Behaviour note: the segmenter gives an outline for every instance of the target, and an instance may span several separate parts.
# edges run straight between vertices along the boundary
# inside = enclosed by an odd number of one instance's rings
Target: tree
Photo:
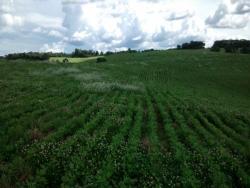
[[[115,53],[111,51],[107,51],[106,54],[107,55],[111,55]]]
[[[219,52],[221,49],[218,47],[213,47],[212,46],[211,51],[215,52]]]
[[[90,50],[86,50],[78,49],[76,48],[72,54],[72,57],[85,57],[98,56],[99,54],[99,52],[97,51]]]
[[[240,49],[240,52],[244,54],[250,54],[250,47],[244,47]]]
[[[151,52],[155,50],[153,49],[147,49],[142,52]]]
[[[227,46],[224,48],[226,53],[233,53],[235,51],[232,46],[228,46],[230,45]]]
[[[66,59],[63,59],[63,63],[69,63],[69,62],[68,58],[64,58]]]
[[[234,53],[238,52],[242,53],[246,53],[248,48],[250,48],[250,41],[248,40],[222,40],[218,41],[215,41],[211,49],[213,52],[215,48],[216,49],[221,48],[225,49],[226,52],[230,53]]]
[[[132,48],[128,48],[128,53],[136,53],[138,51],[134,50],[130,49]]]
[[[192,41],[189,43],[184,43],[181,45],[177,45],[177,49],[204,49],[205,47],[205,43],[201,41]]]
[[[97,58],[96,63],[102,63],[107,61],[106,58],[102,57],[98,57],[100,58]]]
[[[32,60],[48,60],[50,56],[49,53],[32,52],[27,52],[29,53],[19,53],[9,54],[6,56],[5,56],[7,60],[15,60],[19,59]]]

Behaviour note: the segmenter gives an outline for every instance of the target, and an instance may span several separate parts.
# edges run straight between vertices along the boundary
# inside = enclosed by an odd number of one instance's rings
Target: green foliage
[[[102,57],[100,57],[96,59],[96,63],[102,63],[107,61],[106,58]]]
[[[93,63],[97,59],[90,59],[84,63],[73,63],[73,59],[66,56],[50,58],[61,61],[67,57],[71,63],[40,63],[22,60],[12,61],[0,60],[0,187],[250,187],[250,155],[249,151],[250,131],[250,98],[249,94],[250,70],[249,54],[212,53],[208,50],[178,50],[166,51],[150,50],[138,53],[132,53],[124,52],[105,56],[106,63]]]
[[[211,49],[211,51],[216,52],[220,52],[221,50],[221,48],[217,46],[213,46]]]
[[[250,54],[250,45],[249,47],[245,47],[241,48],[240,52],[243,54]]]
[[[250,47],[250,41],[248,40],[223,40],[219,41],[215,41],[211,49],[213,51],[217,51],[217,49],[219,49],[223,48],[228,53],[234,53],[238,52],[243,53],[245,54],[250,53],[249,49]]]
[[[89,50],[75,49],[76,50],[72,53],[72,57],[85,57],[98,56],[99,54],[99,52],[97,51]]]
[[[6,59],[11,60],[23,59],[28,60],[48,60],[50,56],[49,57],[49,53],[45,53],[33,52],[30,52],[26,53],[22,53],[8,54],[6,57]]]
[[[63,63],[69,63],[69,61],[66,57],[64,60],[63,58]]]
[[[192,41],[189,43],[184,43],[181,45],[177,45],[177,49],[204,49],[205,47],[205,43],[201,41]]]

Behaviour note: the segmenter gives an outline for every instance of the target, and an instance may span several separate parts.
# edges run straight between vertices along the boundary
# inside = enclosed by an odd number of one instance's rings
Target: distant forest
[[[233,53],[243,53],[245,54],[250,53],[250,41],[248,40],[222,40],[218,41],[215,41],[213,47],[212,45],[211,51],[213,51],[218,52],[222,50],[220,49],[224,49],[226,51],[224,52]]]
[[[228,53],[240,53],[249,54],[250,52],[250,40],[218,40],[220,41],[215,41],[212,47],[211,46],[211,51],[218,52],[222,51],[223,50]],[[192,41],[189,43],[185,43],[181,45],[177,45],[177,49],[204,49],[205,47],[205,43],[201,41]]]
[[[129,48],[127,51],[122,51],[116,52],[108,51],[104,53],[105,52],[100,52],[92,50],[88,50],[76,49],[71,53],[70,54],[66,53],[38,52],[33,52],[15,53],[9,54],[3,57],[0,57],[1,59],[4,58],[8,60],[24,59],[29,60],[47,60],[51,57],[86,57],[99,56],[115,54],[120,53],[134,53],[147,52],[154,51],[154,49],[149,49],[141,51],[133,50]],[[211,51],[216,52],[224,51],[228,53],[237,53],[250,54],[250,40],[218,40],[220,41],[215,41],[212,47],[211,46]],[[191,49],[204,49],[206,44],[202,41],[192,41],[188,43],[184,43],[180,45],[177,45],[177,49],[184,49],[182,50]]]
[[[205,43],[201,41],[192,41],[189,43],[184,43],[181,45],[177,45],[177,49],[204,49],[205,47]]]

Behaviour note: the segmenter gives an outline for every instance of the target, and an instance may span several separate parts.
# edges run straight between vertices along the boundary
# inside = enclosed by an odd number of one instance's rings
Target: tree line
[[[177,49],[204,49],[205,47],[205,43],[202,41],[192,41],[188,43],[184,43],[181,45],[177,45]]]
[[[221,40],[215,41],[212,47],[211,46],[211,51],[215,52],[219,52],[223,50],[228,53],[239,53],[250,54],[250,40],[246,40],[242,39],[243,40]],[[188,43],[184,43],[181,45],[177,45],[177,49],[204,49],[205,47],[205,43],[201,41],[192,41]]]
[[[230,53],[243,53],[245,54],[250,53],[250,41],[248,40],[218,40],[220,41],[215,41],[213,47],[212,45],[211,51],[220,52],[223,48],[225,52]]]
[[[34,60],[48,60],[49,58],[49,57],[48,53],[32,52],[25,53],[25,52],[23,53],[17,53],[9,54],[6,56],[5,57],[6,59],[11,60],[21,59]]]
[[[133,53],[150,52],[155,50],[153,49],[148,49],[140,51],[134,50],[133,50],[130,48],[126,49],[128,50],[114,52],[114,51],[101,52],[92,50],[88,50],[80,49],[76,48],[72,53],[66,53],[62,52],[58,53],[48,52],[30,52],[16,53],[12,53],[5,56],[1,57],[0,58],[4,58],[8,60],[15,60],[19,59],[32,60],[49,60],[50,57],[64,57],[68,58],[73,57],[78,57],[82,58],[87,57],[100,56],[116,54],[127,53]]]
[[[50,57],[89,57],[103,55],[105,54],[102,52],[99,53],[98,51],[88,50],[75,49],[71,54],[61,52],[61,53],[43,52],[30,52],[16,53],[12,53],[5,56],[6,59],[9,60],[25,59],[26,60],[49,60]]]
[[[100,52],[92,50],[87,50],[77,49],[77,48],[72,52],[71,57],[89,57],[103,55],[105,54],[102,52]]]
[[[4,57],[8,60],[24,59],[29,60],[47,60],[51,57],[86,57],[99,56],[116,54],[127,53],[136,53],[151,52],[155,50],[153,49],[139,50],[133,50],[130,48],[127,50],[116,52],[112,51],[102,52],[91,50],[85,50],[76,48],[71,54],[60,52],[62,53],[42,52],[33,52],[15,53],[9,54]],[[213,46],[211,47],[211,51],[218,52],[222,50],[229,53],[239,53],[250,54],[250,40],[219,40],[214,42]],[[177,49],[184,49],[182,50],[191,49],[204,49],[206,44],[202,41],[192,41],[188,43],[184,43],[180,45],[177,45]]]

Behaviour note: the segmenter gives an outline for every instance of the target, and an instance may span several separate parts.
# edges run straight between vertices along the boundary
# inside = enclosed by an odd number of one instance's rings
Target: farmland
[[[250,55],[217,53],[206,50],[170,50],[139,53],[126,53],[107,56],[107,62],[97,64],[93,58],[83,63],[68,63],[70,64],[18,60],[12,61],[0,60],[0,187],[160,187],[250,187]]]

